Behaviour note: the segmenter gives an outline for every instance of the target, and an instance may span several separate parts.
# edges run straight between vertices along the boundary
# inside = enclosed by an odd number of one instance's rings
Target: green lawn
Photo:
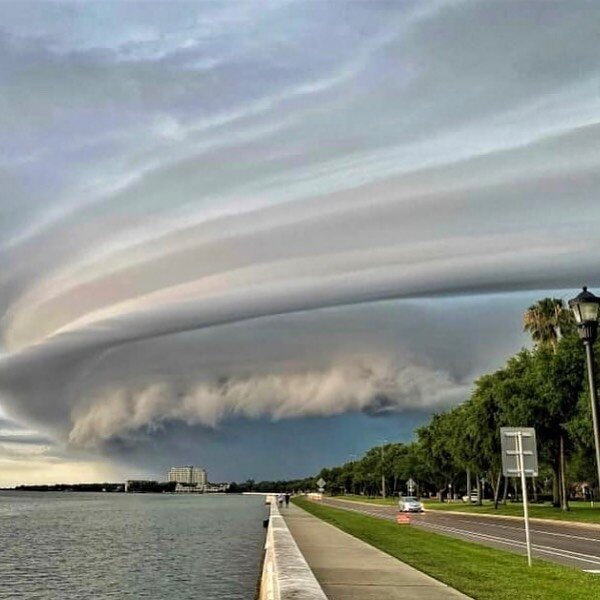
[[[600,524],[600,506],[597,502],[595,507],[591,508],[590,503],[576,502],[570,502],[570,511],[564,511],[549,504],[529,504],[529,516],[533,518],[538,518],[595,523]],[[430,501],[424,504],[431,509],[442,510],[471,512],[477,514],[495,514],[511,516],[523,516],[523,508],[521,503],[509,503],[506,505],[500,505],[497,511],[492,502],[485,502],[483,506],[469,505],[462,503],[442,503]]]
[[[600,600],[600,575],[589,574],[572,568],[555,565],[545,561],[535,560],[532,568],[528,567],[525,557],[411,527],[345,510],[330,507],[302,498],[295,498],[293,502],[307,511],[358,538],[478,600],[496,600],[513,597],[525,600]]]
[[[563,511],[548,504],[529,504],[529,517],[579,522],[596,523],[600,524],[600,503],[596,503],[595,507],[592,509],[589,502],[570,502],[571,511]],[[501,504],[497,511],[491,501],[484,502],[483,506],[471,505],[461,502],[442,503],[435,501],[424,500],[424,507],[437,510],[471,512],[475,514],[493,514],[511,516],[523,516],[522,504],[516,503]],[[339,496],[340,499],[386,505],[397,505],[398,498],[369,498],[362,496]]]
[[[392,505],[397,506],[398,502],[398,497],[389,497],[384,499],[379,497],[369,497],[357,495],[341,495],[333,497],[336,499],[347,500],[359,502],[369,503],[383,505]]]

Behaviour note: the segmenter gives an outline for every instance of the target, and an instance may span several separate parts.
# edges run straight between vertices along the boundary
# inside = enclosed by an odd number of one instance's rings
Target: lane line
[[[531,531],[543,535],[555,536],[560,537],[565,537],[571,539],[578,539],[583,541],[587,541],[600,543],[600,538],[591,538],[583,536],[548,531],[537,529],[531,529]],[[484,524],[485,526],[517,531],[522,531],[522,528],[508,525],[501,525],[494,523],[487,523],[489,522],[482,523],[481,521],[465,519],[458,519],[462,523],[467,523],[476,525],[480,525]],[[446,522],[452,521],[453,517],[445,518]],[[442,521],[445,519],[442,516]],[[438,518],[437,516],[433,518]]]
[[[506,517],[502,515],[494,516],[494,520],[485,515],[481,515],[480,520],[474,520],[470,517],[478,515],[472,515],[458,514],[451,516],[453,511],[439,511],[435,510],[435,518],[451,520],[455,519],[460,521],[479,525],[484,523],[486,526],[518,530],[519,527],[507,525],[501,525],[497,523],[492,523],[496,518],[500,521],[504,518],[512,520],[515,517]],[[554,532],[541,529],[532,529],[531,531],[547,535],[560,536],[594,542],[600,543],[600,538],[591,538],[575,534]],[[586,523],[580,522],[575,524],[567,521],[555,521],[544,524],[550,527],[578,528],[585,527]],[[331,505],[340,507],[342,503],[344,507],[352,505],[367,506],[366,504],[360,504],[356,502],[345,500],[337,500]],[[382,511],[394,509],[392,505],[386,506],[378,506],[377,509]],[[421,515],[425,515],[429,512],[427,510]],[[351,509],[358,511],[358,508]]]
[[[532,529],[532,533],[538,533],[541,535],[546,535],[558,537],[564,537],[570,539],[600,543],[600,538],[592,538],[580,535],[554,532],[541,529]],[[484,525],[484,526],[516,531],[522,531],[521,527],[506,525],[501,525],[497,523],[491,523],[487,521],[479,521],[461,517],[457,519],[462,523],[467,523],[473,525]],[[434,518],[439,519],[443,522],[451,522],[455,517],[446,516],[440,517],[436,515]],[[383,508],[379,509],[381,515],[391,516],[391,511],[387,511]],[[372,515],[379,514],[370,511],[368,514]],[[361,513],[360,509],[351,509]],[[564,525],[568,527],[568,523]]]
[[[449,532],[468,537],[478,538],[520,548],[525,548],[526,544],[523,542],[497,536],[442,526],[424,522],[420,524],[432,529]],[[532,543],[532,548],[537,551],[543,553],[558,556],[576,561],[589,563],[600,566],[600,557],[581,553],[559,548],[555,548]]]
[[[451,533],[469,538],[490,541],[497,543],[512,546],[521,549],[525,548],[526,544],[521,541],[490,534],[475,532],[421,520],[415,520],[414,523],[418,526]],[[586,554],[561,548],[536,544],[531,545],[538,553],[548,554],[568,559],[572,561],[589,563],[600,566],[600,556]],[[393,516],[390,511],[381,510],[368,510],[357,507],[350,509],[356,512],[377,517],[383,517],[393,521]],[[522,529],[508,526],[499,526],[506,529],[522,532]],[[581,536],[572,536],[589,541],[600,541],[595,539],[584,538]],[[547,534],[550,532],[539,531],[541,535]],[[467,521],[478,525],[482,524],[474,521]],[[332,503],[328,502],[328,504],[335,506],[336,503]],[[572,537],[564,534],[559,534],[568,537]]]

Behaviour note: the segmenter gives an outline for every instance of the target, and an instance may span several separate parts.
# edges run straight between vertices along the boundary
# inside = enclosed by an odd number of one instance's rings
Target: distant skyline
[[[594,251],[600,237],[600,144],[600,68],[597,55],[600,8],[589,2],[399,1],[278,2],[4,2],[0,4],[0,190],[0,484],[112,480],[159,475],[172,464],[202,464],[220,480],[304,476],[385,440],[406,440],[431,413],[457,404],[468,396],[474,378],[498,366],[530,340],[522,333],[521,314],[534,300],[550,295],[569,299],[583,283],[600,289],[600,269]]]

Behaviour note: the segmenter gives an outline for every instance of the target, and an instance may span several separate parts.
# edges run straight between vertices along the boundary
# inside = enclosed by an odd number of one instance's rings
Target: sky
[[[205,465],[212,481],[299,477],[347,460],[382,441],[408,441],[431,414],[466,400],[478,375],[500,367],[508,356],[530,342],[521,330],[522,313],[535,300],[549,295],[569,299],[581,285],[600,286],[600,266],[592,249],[600,242],[600,143],[599,7],[593,2],[378,1],[164,2],[3,1],[0,10],[0,484],[164,478],[171,464]]]

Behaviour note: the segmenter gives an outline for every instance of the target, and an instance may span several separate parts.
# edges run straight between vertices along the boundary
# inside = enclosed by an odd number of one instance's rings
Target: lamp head
[[[592,293],[584,286],[582,292],[572,299],[568,303],[572,311],[581,336],[584,341],[594,341],[597,335],[598,321],[598,316],[600,308],[600,299]]]

